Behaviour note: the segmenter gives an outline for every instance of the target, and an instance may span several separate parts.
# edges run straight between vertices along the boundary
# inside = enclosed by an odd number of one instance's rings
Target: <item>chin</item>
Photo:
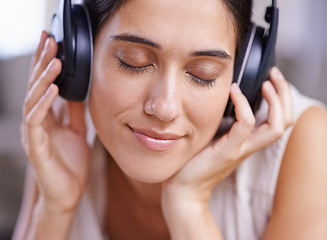
[[[141,172],[143,173],[137,172],[126,172],[124,171],[125,174],[132,179],[139,182],[152,184],[161,183],[167,180],[173,176],[176,172],[162,173],[162,171],[159,173],[155,173],[155,171],[149,172]]]
[[[114,152],[112,155],[113,159],[116,163],[122,172],[130,178],[137,181],[147,183],[161,183],[167,180],[177,173],[187,162],[187,158],[183,158],[177,154],[154,154],[151,156],[138,156],[138,154],[129,154],[128,156],[124,156],[119,154],[115,155]]]
[[[180,167],[176,167],[170,166],[171,167],[163,166],[155,166],[143,165],[143,167],[142,168],[140,164],[138,167],[134,167],[129,164],[129,166],[125,166],[118,163],[119,166],[122,171],[130,178],[137,181],[145,183],[161,183],[167,180],[177,173],[180,169]]]

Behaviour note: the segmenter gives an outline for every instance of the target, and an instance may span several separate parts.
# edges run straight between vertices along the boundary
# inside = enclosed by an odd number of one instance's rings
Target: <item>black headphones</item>
[[[266,23],[269,23],[269,31],[266,31],[264,28],[257,26],[253,23],[242,44],[241,51],[237,55],[235,61],[233,82],[236,82],[240,87],[243,93],[247,98],[254,114],[258,109],[262,100],[261,91],[261,87],[263,83],[267,78],[270,68],[274,65],[275,57],[275,46],[277,37],[278,27],[279,11],[276,5],[276,1],[272,0],[272,6],[267,8],[265,16]],[[229,100],[224,115],[226,117],[230,116],[235,117],[234,107],[230,99]]]
[[[57,10],[52,19],[51,28],[51,36],[55,39],[58,44],[57,58],[61,59],[62,65],[62,70],[59,76],[55,79],[54,83],[59,86],[59,94],[64,98],[71,101],[82,101],[87,97],[90,81],[93,56],[93,40],[91,23],[87,9],[84,5],[72,5],[70,0],[60,0]]]
[[[82,101],[86,98],[90,83],[93,54],[92,29],[88,11],[84,5],[72,5],[70,0],[60,0],[57,11],[54,15],[52,20],[51,33],[58,44],[58,51],[57,56],[62,62],[62,73],[53,82],[59,86],[59,93],[63,98],[73,101]],[[266,79],[269,69],[274,63],[274,56],[278,24],[278,9],[276,5],[276,1],[272,0],[272,6],[267,8],[265,18],[266,22],[270,24],[269,31],[252,23],[252,26],[245,39],[235,61],[233,82],[237,83],[248,100],[254,113],[257,110],[261,101],[261,86]],[[234,108],[231,100],[228,101],[224,116],[234,116]]]

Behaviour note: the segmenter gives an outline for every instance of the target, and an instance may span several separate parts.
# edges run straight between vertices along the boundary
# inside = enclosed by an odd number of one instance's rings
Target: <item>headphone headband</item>
[[[73,34],[74,33],[73,24],[65,24],[63,30],[64,28],[64,41],[65,51],[69,52],[73,52],[75,51],[74,46],[75,48],[74,39],[75,41]],[[68,54],[64,57],[66,57],[66,70],[67,74],[72,75],[74,75],[75,71],[75,56],[71,54]],[[63,17],[63,19],[64,23],[68,22],[72,22],[71,9],[71,1],[69,0],[64,2]]]

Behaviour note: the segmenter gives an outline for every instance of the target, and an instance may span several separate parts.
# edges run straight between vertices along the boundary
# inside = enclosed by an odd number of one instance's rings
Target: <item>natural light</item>
[[[0,59],[9,59],[21,55],[29,54],[33,52],[37,45],[41,31],[45,28],[47,22],[46,15],[46,9],[47,1],[43,0],[0,0]]]

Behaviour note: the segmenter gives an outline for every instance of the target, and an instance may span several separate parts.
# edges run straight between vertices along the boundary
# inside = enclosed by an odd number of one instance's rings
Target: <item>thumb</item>
[[[68,101],[67,104],[68,102],[69,121],[68,126],[74,131],[81,134],[86,134],[85,114],[85,103],[81,102],[76,102]]]

